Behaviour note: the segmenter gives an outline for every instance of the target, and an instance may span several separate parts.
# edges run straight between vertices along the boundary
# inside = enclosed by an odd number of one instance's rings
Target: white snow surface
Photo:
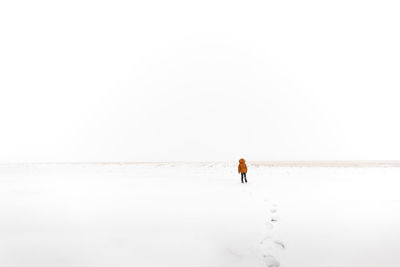
[[[257,167],[249,164],[248,184],[241,184],[235,163],[164,163],[159,164],[91,164],[26,164],[0,165],[0,266],[11,267],[70,267],[135,266],[212,267],[237,266],[256,267],[260,266],[279,267],[400,267],[400,192],[400,168],[297,168]]]

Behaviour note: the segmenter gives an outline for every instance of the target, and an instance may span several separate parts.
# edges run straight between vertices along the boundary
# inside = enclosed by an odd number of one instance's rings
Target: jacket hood
[[[245,163],[245,160],[243,158],[239,160],[239,163]]]

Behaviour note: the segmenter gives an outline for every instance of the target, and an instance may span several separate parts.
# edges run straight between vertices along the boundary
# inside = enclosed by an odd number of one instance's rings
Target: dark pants
[[[244,179],[247,184],[246,173],[241,173],[241,181],[243,184],[243,177]]]

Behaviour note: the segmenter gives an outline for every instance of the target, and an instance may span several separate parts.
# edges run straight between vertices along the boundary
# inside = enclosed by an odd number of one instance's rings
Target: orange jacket
[[[247,173],[247,164],[246,166],[245,161],[244,159],[240,159],[239,161],[238,170],[239,173]]]

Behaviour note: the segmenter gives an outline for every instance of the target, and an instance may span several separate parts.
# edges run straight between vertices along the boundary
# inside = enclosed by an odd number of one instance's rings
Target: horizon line
[[[251,165],[258,167],[400,167],[400,160],[250,160],[246,161]],[[0,162],[0,165],[144,165],[159,164],[163,165],[174,164],[203,164],[207,165],[222,164],[236,164],[236,161],[67,161],[63,162]]]

